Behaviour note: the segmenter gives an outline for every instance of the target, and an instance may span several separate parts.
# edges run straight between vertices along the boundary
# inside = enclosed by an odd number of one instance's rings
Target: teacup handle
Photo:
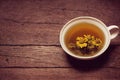
[[[107,27],[109,31],[116,29],[115,31],[111,32],[110,31],[111,37],[112,40],[113,38],[114,40],[115,36],[116,38],[119,33],[119,27],[115,25],[110,25],[112,26]]]

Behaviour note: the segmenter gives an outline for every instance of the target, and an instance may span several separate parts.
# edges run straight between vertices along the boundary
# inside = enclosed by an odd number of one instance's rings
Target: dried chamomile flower
[[[83,43],[84,42],[84,38],[82,37],[77,37],[76,40],[76,42]]]
[[[81,50],[81,51],[86,53],[87,51],[87,53],[97,51],[95,50],[99,50],[98,49],[102,44],[102,43],[101,39],[94,37],[96,36],[88,35],[82,35],[84,36],[80,36],[76,37],[76,42],[74,43],[70,43],[69,47],[72,48],[76,49],[74,48]]]
[[[78,48],[83,48],[87,46],[87,43],[81,43],[78,41],[76,41],[76,44]]]

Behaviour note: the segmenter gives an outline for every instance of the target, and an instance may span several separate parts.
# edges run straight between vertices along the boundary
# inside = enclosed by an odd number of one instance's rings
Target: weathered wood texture
[[[0,22],[0,44],[3,45],[7,45],[5,44],[12,45],[60,45],[59,42],[59,34],[61,29],[63,25],[57,24],[27,24],[23,25],[9,21],[4,20],[0,20],[1,24]],[[112,44],[115,45],[120,45],[120,34],[117,38],[112,40]]]
[[[98,70],[90,71],[89,70],[85,71],[78,70],[70,68],[38,68],[40,69],[36,68],[32,68],[28,69],[24,68],[25,69],[18,68],[12,69],[14,68],[3,68],[5,69],[0,69],[0,80],[42,80],[40,79],[45,80],[119,80],[120,73],[119,69],[103,68]]]
[[[37,0],[24,1],[18,0],[16,1],[1,1],[0,6],[0,44],[6,44],[17,45],[15,44],[23,45],[27,44],[38,45],[59,45],[59,34],[60,30],[65,23],[71,19],[80,16],[92,16],[97,18],[105,22],[105,24],[109,26],[110,25],[115,24],[119,26],[120,26],[120,22],[119,24],[120,18],[119,16],[120,10],[119,4],[115,3],[115,1],[110,1],[108,2],[96,0],[88,1],[90,0],[80,0],[82,1],[76,0],[59,0],[61,1],[56,0],[52,0],[52,2],[48,0],[36,1]],[[112,42],[115,44],[120,44],[120,36],[118,36],[119,37]],[[112,3],[114,6],[111,7]]]
[[[57,80],[55,79],[62,80],[106,80],[120,80],[120,50],[119,52],[120,46],[120,33],[119,35],[116,39],[112,40],[110,47],[107,50],[103,55],[98,58],[94,60],[88,61],[83,61],[77,60],[65,54],[65,53],[61,47],[59,41],[59,33],[62,27],[65,23],[73,18],[81,16],[92,16],[97,18],[101,20],[108,26],[114,24],[118,26],[120,26],[120,4],[119,6],[120,1],[118,0],[0,0],[0,80],[53,80]]]
[[[95,17],[100,19],[104,21],[108,25],[113,24],[120,25],[119,22],[120,18],[118,16],[120,11],[119,0],[112,0],[106,1],[108,0],[103,1],[99,0],[91,0],[93,1],[85,0],[51,0],[28,0],[30,1],[18,0],[14,1],[8,0],[1,0],[0,5],[0,17],[1,19],[10,20],[17,23],[51,23],[66,23],[66,21],[70,20],[70,19],[75,17],[82,16],[86,15]]]
[[[96,59],[91,61],[80,61],[70,57],[71,56],[66,55],[64,51],[60,48],[62,47],[52,46],[10,46],[12,47],[8,46],[0,46],[0,67],[41,67],[39,68],[46,67],[87,67],[89,66],[90,68],[94,67],[92,68],[109,67],[120,68],[120,55],[119,57],[120,51],[119,53],[120,46],[110,46],[107,51],[103,55]]]

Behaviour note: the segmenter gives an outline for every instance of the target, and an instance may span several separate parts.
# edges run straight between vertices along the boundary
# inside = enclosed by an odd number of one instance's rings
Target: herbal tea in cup
[[[110,40],[116,37],[117,36],[119,31],[118,32],[118,27],[114,25],[112,26],[107,27],[103,22],[95,18],[86,16],[82,16],[84,17],[80,17],[73,19],[67,23],[65,24],[60,33],[60,43],[65,52],[72,56],[73,57],[80,59],[86,60],[95,58],[103,53],[104,53],[104,52],[108,47],[110,43]],[[110,35],[110,30],[115,29],[113,28],[117,29],[117,31],[111,34]]]

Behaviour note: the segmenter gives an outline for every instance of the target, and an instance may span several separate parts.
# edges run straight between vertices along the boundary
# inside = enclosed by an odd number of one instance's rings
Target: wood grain
[[[61,47],[57,46],[0,46],[0,67],[41,67],[39,68],[46,67],[62,67],[60,68],[65,67],[86,67],[90,66],[91,70],[94,66],[94,68],[107,67],[113,67],[120,68],[120,56],[118,56],[120,53],[119,51],[120,47],[120,46],[110,46],[107,51],[103,55],[96,59],[91,61],[82,61],[74,59],[67,55],[66,54]],[[91,64],[93,65],[90,65]]]
[[[105,1],[91,0],[93,1],[85,0],[75,0],[74,2],[71,0],[65,0],[67,1],[62,0],[58,1],[59,0],[52,0],[52,2],[48,0],[36,1],[38,0],[32,1],[34,0],[24,1],[19,0],[15,1],[11,1],[7,0],[8,1],[1,0],[0,11],[0,44],[19,45],[59,45],[59,33],[61,29],[65,23],[73,18],[80,16],[92,16],[97,18],[103,21],[108,26],[114,24],[120,26],[119,21],[120,21],[120,17],[118,17],[120,14],[119,5],[117,1],[108,1],[110,2]],[[118,45],[120,44],[120,36],[111,42]],[[115,5],[111,7],[111,4],[113,4]],[[89,3],[86,2],[89,1]],[[118,13],[117,14],[117,15],[114,14]]]
[[[64,69],[59,68],[53,69],[55,68],[41,68],[43,69],[33,68],[28,69],[24,68],[24,69],[19,68],[21,69],[17,68],[14,69],[10,68],[3,68],[5,69],[0,68],[0,80],[57,80],[55,79],[60,80],[81,80],[79,79],[86,80],[119,80],[120,73],[119,69],[103,68],[98,70],[92,71],[82,71],[74,69],[68,68],[62,68]],[[114,74],[116,75],[113,75]]]
[[[59,35],[60,27],[61,27],[60,25],[50,24],[32,24],[22,25],[12,22],[14,23],[9,22],[11,23],[7,22],[7,23],[3,21],[4,22],[3,24],[1,23],[2,26],[0,28],[0,44],[16,45],[59,45]]]
[[[115,0],[114,1],[110,0],[111,1],[107,1],[91,0],[93,1],[85,0],[59,0],[52,0],[52,2],[48,0],[37,0],[21,1],[22,0],[13,1],[5,0],[7,1],[2,0],[4,1],[1,0],[0,11],[1,14],[0,15],[1,19],[4,18],[2,19],[6,18],[10,20],[11,19],[16,21],[17,22],[35,22],[46,23],[44,22],[51,23],[65,23],[72,18],[80,16],[92,16],[98,18],[102,20],[109,25],[112,24],[120,25],[119,22],[120,18],[118,17],[120,12],[119,7],[119,1]],[[113,6],[111,8],[111,5],[115,5]],[[118,13],[117,14],[117,15],[114,14]]]
[[[29,24],[21,25],[21,24],[10,21],[0,20],[0,44],[3,45],[7,45],[5,44],[12,45],[60,45],[59,40],[59,36],[61,28],[62,30],[63,25],[59,24]],[[112,40],[112,44],[115,45],[120,45],[120,34],[116,39]]]

